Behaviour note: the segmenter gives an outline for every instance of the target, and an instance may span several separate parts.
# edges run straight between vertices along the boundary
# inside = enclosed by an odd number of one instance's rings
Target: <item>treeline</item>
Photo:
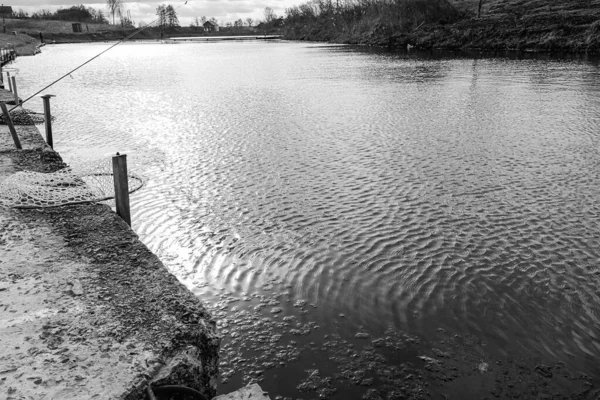
[[[179,22],[177,14],[173,6],[169,4],[169,5],[162,4],[157,7],[156,12],[157,17],[158,15],[158,26],[162,28],[162,29],[170,27],[179,27]]]
[[[82,5],[77,5],[66,9],[60,8],[54,12],[44,9],[34,12],[30,15],[22,10],[20,10],[16,13],[13,13],[15,18],[24,19],[30,18],[35,19],[53,20],[72,21],[95,23],[106,23],[108,22],[102,10],[98,10],[91,7],[86,7]]]
[[[444,24],[456,20],[459,14],[455,8],[446,0],[312,0],[307,3],[287,9],[284,24],[287,38],[295,39],[353,41],[362,36],[382,36],[395,34],[402,32],[413,31],[425,23],[434,22]]]

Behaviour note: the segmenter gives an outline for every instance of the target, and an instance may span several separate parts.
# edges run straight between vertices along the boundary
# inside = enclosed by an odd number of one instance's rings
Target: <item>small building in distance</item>
[[[77,33],[78,32],[82,32],[82,24],[78,22],[74,23],[72,23],[72,28],[73,32]]]
[[[203,25],[205,33],[206,32],[217,32],[219,31],[219,27],[215,22],[211,21],[206,21]]]
[[[12,18],[13,11],[11,6],[0,6],[0,14],[5,18]]]

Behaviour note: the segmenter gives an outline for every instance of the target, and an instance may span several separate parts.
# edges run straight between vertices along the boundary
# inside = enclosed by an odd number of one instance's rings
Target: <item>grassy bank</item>
[[[417,46],[421,48],[480,49],[499,50],[582,51],[600,53],[600,0],[573,0],[566,2],[559,0],[485,0],[478,18],[478,0],[437,0],[432,2],[424,0],[407,0],[391,3],[384,0],[367,0],[331,9],[315,7],[310,10],[303,6],[297,7],[298,13],[287,13],[285,39],[325,41],[355,44],[364,44],[395,47]],[[394,12],[389,4],[404,5],[400,18],[389,14]],[[424,10],[420,3],[426,4],[430,7]]]
[[[15,49],[15,50],[19,56],[27,55],[31,55],[35,54],[37,47],[40,42],[31,37],[27,35],[21,34],[14,35],[10,34],[4,34],[0,33],[0,48],[11,49]]]
[[[16,32],[16,35],[5,35],[10,48],[15,44],[19,55],[29,55],[34,54],[36,46],[40,44],[40,32],[46,43],[76,43],[106,41],[115,41],[123,39],[135,32],[137,28],[123,28],[119,25],[82,23],[82,32],[74,33],[72,29],[72,22],[67,21],[26,19],[6,19],[7,32]],[[189,36],[227,36],[261,34],[254,29],[246,27],[242,28],[223,29],[219,32],[205,33],[202,28],[190,27],[167,28],[163,33],[163,38]],[[134,35],[130,40],[156,40],[161,38],[161,30],[157,27],[149,27]]]
[[[119,31],[120,27],[106,24],[82,24],[84,33],[76,34],[72,32],[72,22],[66,21],[59,21],[27,19],[6,19],[5,21],[7,34],[0,34],[0,47],[7,48],[14,48],[19,56],[34,55],[41,42],[39,34],[42,32],[45,42],[53,42],[55,37],[59,43],[62,38],[80,35],[76,41],[90,41],[93,35],[98,35],[102,41],[105,34],[108,37],[124,37],[122,33],[114,33]]]
[[[114,41],[123,39],[136,31],[138,29],[121,29],[119,30],[75,33],[44,33],[44,38],[47,43],[76,43],[98,41]],[[229,36],[258,34],[250,29],[229,30],[225,30],[208,34],[199,29],[188,27],[177,27],[175,28],[168,28],[163,34],[164,38],[174,37],[197,36]],[[157,27],[149,27],[135,34],[130,40],[159,40],[161,37],[161,30]]]
[[[6,19],[6,29],[8,33],[15,31],[37,37],[41,31],[44,34],[66,34],[73,33],[72,22],[70,21],[49,20],[29,19]],[[117,25],[104,24],[86,23],[81,23],[83,32],[92,32],[92,33],[121,30],[121,27]]]

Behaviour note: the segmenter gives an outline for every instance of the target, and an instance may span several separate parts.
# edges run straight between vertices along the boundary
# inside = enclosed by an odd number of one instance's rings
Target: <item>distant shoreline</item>
[[[386,14],[348,21],[343,13],[333,13],[326,18],[319,16],[313,17],[302,14],[302,10],[298,10],[299,15],[285,21],[284,39],[364,45],[393,48],[406,48],[462,50],[501,51],[510,50],[540,52],[564,52],[600,54],[600,9],[590,6],[586,8],[580,5],[571,7],[567,4],[541,8],[518,6],[514,3],[507,4],[505,8],[491,8],[478,17],[471,12],[457,11],[452,15],[431,16],[419,23],[409,21],[404,24],[397,24],[385,19]],[[487,1],[486,3],[501,5],[499,1]]]
[[[286,40],[372,46],[394,50],[407,48],[447,50],[461,50],[490,52],[507,51],[561,53],[575,53],[596,55],[600,54],[600,19],[590,24],[581,24],[576,26],[567,22],[556,24],[545,21],[518,21],[507,25],[505,18],[490,17],[481,19],[473,18],[461,20],[451,24],[426,24],[413,31],[403,32],[386,32],[375,28],[366,33],[351,34],[323,29],[316,23],[311,26],[296,27],[292,26],[284,28],[282,39]],[[128,36],[134,30],[114,30],[110,31],[75,33],[42,33],[46,44],[58,44],[119,41]],[[36,54],[42,44],[39,39],[31,34],[19,33],[17,37],[10,35],[0,35],[16,49],[19,56]],[[229,33],[221,35],[192,34],[187,28],[164,34],[163,39],[184,37],[201,39],[216,36],[263,36],[263,32],[250,33],[246,32],[235,35]],[[160,41],[160,34],[151,28],[140,32],[129,40],[133,42],[151,42]],[[570,26],[570,30],[563,27]]]

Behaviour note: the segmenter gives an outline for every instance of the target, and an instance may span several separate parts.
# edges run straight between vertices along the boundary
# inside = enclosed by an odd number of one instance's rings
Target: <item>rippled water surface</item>
[[[133,228],[176,276],[211,306],[224,336],[221,393],[254,379],[273,395],[296,396],[297,377],[314,365],[308,352],[333,338],[351,343],[355,336],[376,338],[390,329],[427,339],[439,328],[480,337],[497,357],[527,355],[543,361],[558,360],[591,375],[599,376],[600,336],[600,68],[592,61],[432,57],[367,51],[341,47],[278,42],[173,44],[127,44],[118,46],[47,91],[58,96],[52,100],[56,149],[68,160],[95,158],[114,151],[127,151],[145,161],[136,168],[148,178],[146,187],[132,195]],[[20,90],[24,97],[105,48],[108,44],[47,46],[40,56],[18,59]],[[26,107],[41,111],[41,100],[32,100]]]

